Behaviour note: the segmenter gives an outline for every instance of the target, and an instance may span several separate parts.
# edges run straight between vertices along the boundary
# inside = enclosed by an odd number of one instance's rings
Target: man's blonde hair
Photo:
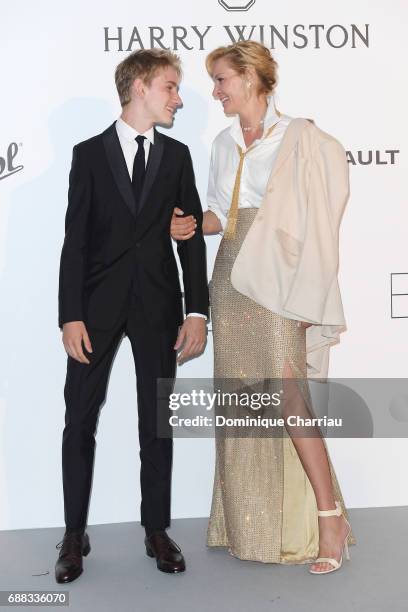
[[[131,87],[136,78],[140,78],[145,84],[149,85],[159,69],[163,68],[172,67],[176,70],[177,74],[181,77],[182,73],[180,60],[178,56],[169,50],[159,49],[154,49],[138,50],[125,58],[117,67],[115,71],[115,82],[122,108],[131,101]]]

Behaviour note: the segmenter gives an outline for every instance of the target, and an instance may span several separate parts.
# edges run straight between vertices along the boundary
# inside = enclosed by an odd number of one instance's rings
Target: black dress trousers
[[[178,327],[159,331],[151,327],[145,317],[141,297],[138,293],[136,282],[127,311],[115,327],[107,331],[88,329],[93,350],[93,354],[87,354],[91,364],[82,364],[69,357],[65,390],[66,411],[62,450],[65,520],[67,529],[82,529],[86,527],[93,471],[96,426],[100,408],[105,399],[110,371],[118,347],[123,336],[127,336],[131,343],[137,379],[138,417],[141,470],[140,474],[141,490],[141,522],[148,531],[167,529],[170,522],[170,499],[172,456],[172,439],[157,437],[157,378],[174,379],[176,367],[176,352],[173,348],[177,338]],[[106,486],[110,486],[107,479]]]

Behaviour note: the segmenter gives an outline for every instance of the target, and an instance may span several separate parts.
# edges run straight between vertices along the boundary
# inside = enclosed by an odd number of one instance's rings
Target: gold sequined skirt
[[[284,430],[274,436],[216,436],[216,462],[212,504],[207,536],[207,546],[228,547],[231,554],[241,559],[272,563],[306,563],[317,557],[319,542],[317,508],[314,493],[291,439]],[[230,283],[230,272],[245,236],[255,217],[257,209],[239,209],[235,239],[222,240],[216,258],[210,290],[214,348],[214,379],[218,387],[227,387],[231,380],[255,381],[282,378],[284,363],[289,364],[295,376],[306,380],[305,330],[297,326],[296,321],[285,318],[266,309],[235,290]],[[339,500],[347,516],[337,479],[329,459],[335,499]],[[354,543],[354,537],[350,534],[349,543]]]

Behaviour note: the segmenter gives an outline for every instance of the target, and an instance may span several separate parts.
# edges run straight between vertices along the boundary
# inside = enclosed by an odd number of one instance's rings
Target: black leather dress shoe
[[[83,532],[66,532],[62,541],[56,545],[56,549],[61,549],[55,567],[55,575],[57,583],[66,583],[71,582],[80,576],[83,571],[83,556],[87,556],[91,549],[88,535]]]
[[[164,530],[155,532],[145,538],[146,552],[149,557],[156,558],[157,568],[161,571],[168,573],[177,573],[184,572],[186,568],[184,558],[180,548],[168,535]]]

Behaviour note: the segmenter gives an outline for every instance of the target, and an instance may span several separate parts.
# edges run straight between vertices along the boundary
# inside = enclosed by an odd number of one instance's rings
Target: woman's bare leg
[[[287,430],[291,438],[315,494],[318,510],[328,510],[335,509],[335,501],[329,464],[327,453],[319,429],[315,427],[306,427],[302,438],[302,428],[287,426]],[[333,516],[329,517],[319,517],[319,557],[333,557],[339,560],[341,556],[343,543],[348,530],[347,523],[343,517]],[[285,418],[290,415],[297,415],[307,418],[314,417],[309,411],[298,383],[294,378],[292,367],[287,362],[284,367],[283,378],[284,399],[283,414]],[[331,569],[332,565],[325,562],[312,564],[312,569],[316,571],[323,571]]]

